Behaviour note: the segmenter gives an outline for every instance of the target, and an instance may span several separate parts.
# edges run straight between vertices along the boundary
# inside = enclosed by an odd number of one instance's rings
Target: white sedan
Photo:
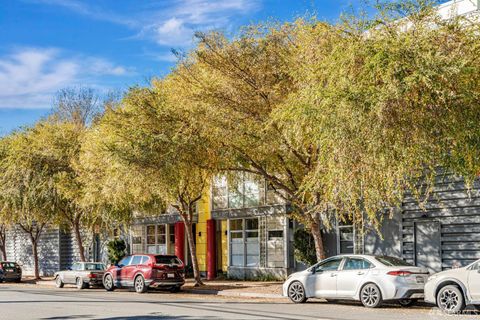
[[[424,296],[424,284],[430,272],[426,269],[413,266],[402,260],[397,258],[386,256],[354,255],[342,255],[329,258],[322,261],[304,271],[298,272],[289,276],[283,287],[283,295],[288,297],[295,303],[303,303],[309,298],[323,298],[329,300],[344,299],[361,301],[364,306],[372,308],[380,306],[384,300],[395,300],[405,307],[411,305]]]
[[[468,305],[480,305],[480,260],[479,260],[463,268],[453,269],[437,273],[429,277],[425,289],[425,301],[429,303],[436,304],[439,308],[448,313],[459,313]]]

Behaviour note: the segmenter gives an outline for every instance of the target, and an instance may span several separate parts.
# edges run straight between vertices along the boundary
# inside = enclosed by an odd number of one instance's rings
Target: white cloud
[[[58,49],[23,48],[6,55],[0,57],[0,108],[50,108],[53,94],[60,89],[67,86],[78,85],[99,86],[97,77],[108,76],[127,76],[132,73],[126,68],[97,57],[83,57],[79,56],[67,57]]]
[[[147,37],[150,37],[160,45],[172,47],[187,47],[192,44],[194,31],[204,31],[221,28],[227,28],[233,23],[234,17],[247,14],[258,9],[260,0],[181,0],[168,7],[164,7],[156,11],[154,15],[154,22],[143,28],[141,34]]]
[[[191,43],[194,31],[192,28],[186,26],[184,22],[180,19],[176,18],[171,18],[166,21],[158,25],[152,26],[153,32],[153,36],[155,40],[158,44],[167,46],[174,44],[182,46],[186,46]]]
[[[128,69],[122,66],[116,65],[104,59],[98,58],[91,58],[85,60],[86,71],[94,75],[106,76],[104,75],[121,76],[131,75],[135,73],[130,69]]]

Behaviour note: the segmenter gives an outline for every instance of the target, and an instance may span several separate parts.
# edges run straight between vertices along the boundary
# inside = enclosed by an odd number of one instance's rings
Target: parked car
[[[426,269],[413,266],[402,260],[397,258],[386,256],[354,255],[341,255],[329,258],[322,261],[304,271],[295,273],[289,276],[283,287],[283,295],[288,297],[295,303],[303,303],[309,298],[323,298],[329,300],[352,300],[361,301],[365,307],[374,308],[380,306],[383,301],[389,300],[398,301],[403,307],[412,305],[424,296],[424,284],[430,272]]]
[[[442,310],[448,313],[459,313],[468,305],[480,306],[480,260],[461,268],[448,270],[434,274],[429,277],[425,287],[425,302],[438,305],[437,306]]]
[[[174,255],[135,254],[124,258],[117,264],[107,269],[103,278],[103,285],[107,291],[111,291],[118,287],[133,287],[137,293],[144,293],[150,288],[164,288],[174,292],[180,291],[185,282],[185,270],[183,262]]]
[[[54,275],[57,288],[62,288],[66,284],[75,284],[78,289],[84,289],[89,287],[98,286],[102,286],[102,281],[105,270],[105,266],[103,263],[95,262],[75,262],[70,269],[57,272]]]
[[[5,262],[0,262],[0,282],[10,281],[19,282],[21,281],[22,275],[22,270],[19,264],[15,262],[11,262],[3,261]]]

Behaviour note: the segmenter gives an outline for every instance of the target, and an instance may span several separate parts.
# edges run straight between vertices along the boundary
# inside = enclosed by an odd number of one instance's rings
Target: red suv
[[[144,293],[150,288],[163,288],[170,289],[171,293],[180,291],[181,287],[185,282],[185,275],[183,262],[174,255],[162,255],[140,254],[135,254],[124,258],[117,264],[108,268],[105,273],[103,279],[103,285],[107,291],[112,291],[117,287],[134,287],[137,293]]]

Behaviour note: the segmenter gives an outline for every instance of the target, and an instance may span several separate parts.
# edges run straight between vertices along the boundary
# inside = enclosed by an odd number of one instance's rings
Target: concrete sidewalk
[[[182,292],[190,294],[226,296],[231,297],[280,299],[285,299],[282,295],[282,282],[264,282],[244,281],[222,280],[215,280],[211,281],[203,280],[205,285],[200,287],[194,287],[194,283],[193,279],[187,279],[185,284],[182,288]],[[27,277],[22,279],[22,284],[27,285],[34,285],[54,287],[55,285],[54,277],[44,277],[40,280],[35,280],[32,278]]]
[[[204,281],[205,286],[199,287],[193,287],[193,280],[188,279],[183,289],[186,292],[217,295],[223,296],[240,297],[265,298],[273,299],[277,298],[282,299],[282,282],[264,282],[244,281],[222,280]]]

